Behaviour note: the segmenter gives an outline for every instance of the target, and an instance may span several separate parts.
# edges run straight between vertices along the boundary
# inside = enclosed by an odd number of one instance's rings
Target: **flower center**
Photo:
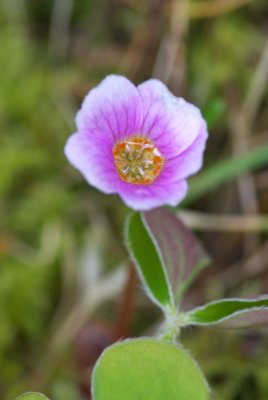
[[[140,136],[135,136],[133,137],[118,143],[114,146],[113,151],[114,160],[117,171],[121,179],[129,183],[138,184],[149,184],[153,182],[160,173],[164,164],[164,158],[154,144],[147,138]]]

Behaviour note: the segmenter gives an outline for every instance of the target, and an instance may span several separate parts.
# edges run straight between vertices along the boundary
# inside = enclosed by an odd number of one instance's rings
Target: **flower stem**
[[[160,340],[168,341],[174,343],[178,343],[179,341],[179,337],[181,329],[183,326],[187,325],[187,324],[184,313],[180,313],[176,310],[170,310],[170,311],[166,313],[166,319],[163,325],[162,332],[160,336],[159,335]]]

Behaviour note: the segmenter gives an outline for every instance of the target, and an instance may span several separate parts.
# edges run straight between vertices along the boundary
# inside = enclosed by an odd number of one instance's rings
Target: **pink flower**
[[[90,185],[107,194],[117,193],[128,206],[135,210],[148,210],[164,205],[176,206],[185,196],[187,192],[187,185],[186,178],[195,173],[201,168],[207,135],[206,124],[198,108],[182,99],[171,94],[165,85],[157,80],[151,79],[136,87],[127,79],[121,76],[109,75],[96,88],[92,89],[86,97],[76,118],[77,132],[70,137],[65,148],[65,154],[72,165],[80,171]]]

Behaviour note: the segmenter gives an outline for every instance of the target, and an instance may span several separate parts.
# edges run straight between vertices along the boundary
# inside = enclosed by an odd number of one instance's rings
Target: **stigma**
[[[163,157],[155,145],[148,138],[141,136],[135,136],[116,143],[113,149],[113,153],[115,165],[118,174],[123,181],[134,184],[139,184],[144,185],[152,183],[158,177],[164,166],[164,159]]]

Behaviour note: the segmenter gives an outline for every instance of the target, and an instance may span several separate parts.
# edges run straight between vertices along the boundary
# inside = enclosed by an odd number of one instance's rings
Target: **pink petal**
[[[138,90],[129,80],[124,77],[115,75],[110,75],[103,80],[96,88],[92,89],[86,97],[78,114],[76,120],[78,131],[82,131],[90,135],[103,135],[112,137],[114,142],[126,136],[136,134],[140,131],[143,118],[143,105]]]
[[[204,122],[200,112],[196,107],[182,99],[174,96],[163,83],[155,79],[151,79],[138,86],[144,105],[144,120],[142,133],[150,137],[167,160],[177,156],[187,149],[196,139]]]
[[[203,162],[203,157],[206,141],[208,136],[205,124],[203,125],[199,134],[193,143],[182,153],[176,157],[171,159],[167,160],[162,172],[158,179],[158,183],[161,184],[180,180],[188,177],[196,173],[201,169]]]
[[[133,185],[122,182],[118,191],[120,196],[127,206],[137,211],[145,211],[165,205],[176,206],[185,196],[187,192],[187,185],[186,181],[182,180],[183,181],[174,182],[170,184],[166,185],[160,185],[155,183],[148,185]]]
[[[74,133],[68,140],[65,146],[65,153],[70,163],[81,172],[81,173],[90,184],[100,190],[106,193],[112,193],[116,192],[115,187],[119,178],[115,169],[112,151],[112,141],[107,137],[105,141],[102,137],[92,135],[91,137],[84,133]]]

